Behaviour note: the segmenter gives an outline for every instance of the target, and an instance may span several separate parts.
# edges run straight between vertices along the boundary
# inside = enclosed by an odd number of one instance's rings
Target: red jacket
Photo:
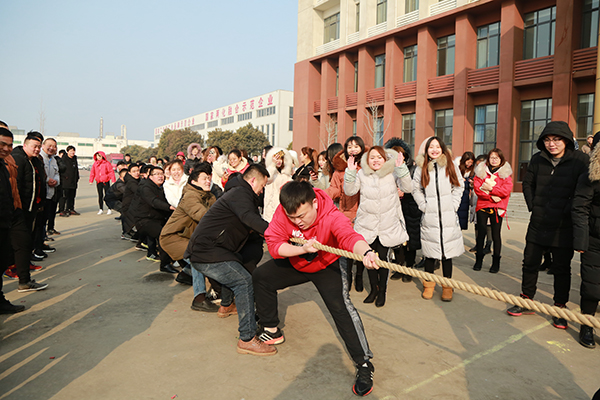
[[[321,244],[352,251],[357,241],[364,240],[363,236],[355,232],[351,223],[345,215],[336,208],[332,200],[322,190],[314,188],[318,203],[317,219],[309,228],[303,231],[289,220],[281,205],[278,206],[271,222],[264,235],[269,251],[273,258],[284,258],[279,255],[279,249],[281,245],[288,242],[290,238],[295,237],[308,240],[314,238]],[[319,251],[316,257],[311,261],[299,256],[291,257],[289,259],[293,267],[301,272],[313,273],[324,269],[340,257],[324,251]]]
[[[495,185],[489,193],[484,192],[481,187],[488,178],[492,175],[486,163],[481,162],[475,169],[474,186],[474,190],[477,196],[476,212],[484,208],[496,208],[502,210],[506,210],[508,205],[509,198],[513,187],[512,176],[512,169],[508,161],[494,173],[496,177],[495,181]],[[499,203],[492,200],[491,196],[496,196],[502,199]]]
[[[107,161],[105,153],[101,151],[99,151],[94,154],[94,163],[91,170],[90,175],[89,182],[92,183],[95,179],[98,183],[102,182],[103,183],[111,181],[114,182],[116,181],[114,172],[111,164]],[[101,154],[102,158],[101,160],[96,160],[97,154]]]

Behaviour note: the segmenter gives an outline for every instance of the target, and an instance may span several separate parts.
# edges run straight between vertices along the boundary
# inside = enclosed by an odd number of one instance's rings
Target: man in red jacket
[[[357,375],[353,390],[358,396],[364,396],[372,392],[374,368],[370,361],[373,355],[369,348],[360,316],[349,298],[349,284],[346,269],[339,266],[347,260],[331,253],[316,250],[312,245],[316,242],[364,255],[363,264],[368,268],[377,268],[376,261],[378,257],[361,235],[355,232],[349,219],[336,208],[332,200],[321,189],[315,189],[307,182],[290,181],[283,186],[280,193],[280,203],[264,236],[273,259],[258,267],[253,274],[253,280],[257,312],[262,326],[259,337],[266,344],[280,344],[284,342],[283,332],[278,328],[277,291],[292,286],[311,281],[315,285],[334,320],[339,333],[357,367]],[[290,243],[288,239],[296,237],[309,240],[305,245]]]

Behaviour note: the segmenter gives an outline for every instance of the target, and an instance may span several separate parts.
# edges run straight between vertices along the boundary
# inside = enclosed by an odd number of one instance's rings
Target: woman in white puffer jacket
[[[264,201],[263,218],[268,222],[270,222],[279,203],[279,196],[281,187],[290,180],[291,182],[294,169],[295,161],[290,152],[280,147],[273,147],[267,152],[265,159],[265,164],[270,175],[264,190]]]
[[[353,157],[349,158],[344,177],[344,192],[350,196],[360,192],[360,200],[354,225],[354,229],[363,236],[370,245],[379,255],[381,259],[386,259],[390,248],[400,246],[409,239],[399,197],[398,189],[404,192],[410,192],[412,188],[411,177],[402,154],[390,149],[385,150],[379,146],[374,146],[362,156],[361,163],[362,169],[357,172],[356,163]],[[389,270],[384,268],[368,270],[371,290],[364,302],[369,303],[375,302],[376,307],[382,307],[385,303]]]

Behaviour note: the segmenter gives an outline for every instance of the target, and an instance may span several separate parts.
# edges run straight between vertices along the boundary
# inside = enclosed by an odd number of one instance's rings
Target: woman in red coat
[[[500,267],[501,249],[502,245],[501,238],[501,232],[502,220],[506,213],[508,202],[513,185],[512,178],[512,169],[500,149],[494,148],[489,152],[485,163],[481,163],[475,168],[474,189],[477,196],[476,212],[477,224],[476,253],[476,262],[472,269],[477,271],[481,270],[483,259],[485,254],[483,250],[488,220],[490,221],[493,243],[492,265],[489,271],[491,273],[497,273]]]
[[[105,154],[103,151],[99,151],[94,154],[95,161],[90,172],[89,184],[92,184],[94,180],[96,180],[97,186],[99,210],[98,215],[102,215],[103,211],[104,196],[110,187],[110,181],[115,182],[115,174],[110,162],[108,162]],[[111,214],[110,208],[108,208],[107,214]]]

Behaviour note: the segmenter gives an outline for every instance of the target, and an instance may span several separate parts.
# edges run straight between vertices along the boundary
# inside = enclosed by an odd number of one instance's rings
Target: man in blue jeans
[[[256,337],[257,328],[254,309],[254,293],[251,274],[246,265],[248,261],[247,253],[256,253],[256,251],[248,251],[248,243],[254,247],[263,241],[255,241],[256,235],[263,235],[269,224],[261,218],[258,209],[258,201],[269,176],[266,168],[259,164],[253,164],[243,174],[230,178],[226,192],[217,200],[200,221],[189,242],[184,258],[189,259],[192,267],[204,275],[217,281],[222,285],[222,302],[218,314],[221,318],[238,313],[239,327],[239,340],[237,346],[238,353],[263,356],[274,355],[277,351],[275,347],[264,343]],[[260,250],[262,257],[262,246]]]

